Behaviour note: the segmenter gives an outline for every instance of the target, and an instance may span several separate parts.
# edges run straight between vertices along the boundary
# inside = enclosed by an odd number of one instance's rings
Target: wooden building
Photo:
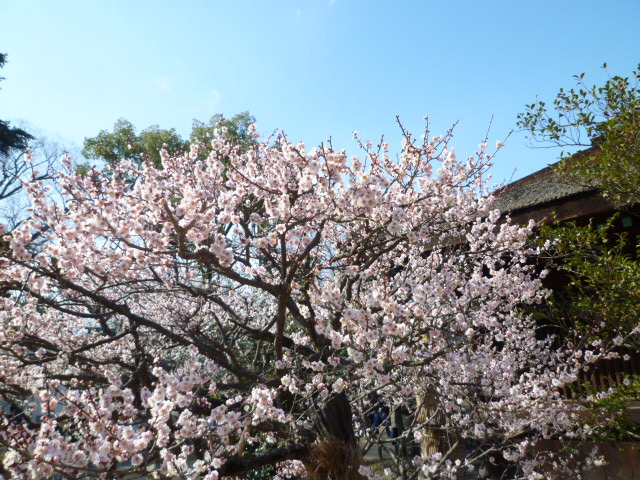
[[[496,192],[496,207],[505,215],[509,215],[514,223],[525,224],[531,219],[537,222],[573,222],[582,226],[591,224],[596,228],[609,220],[617,213],[611,233],[623,233],[627,236],[628,254],[637,256],[637,248],[640,237],[640,205],[628,205],[617,207],[603,196],[596,186],[581,184],[559,175],[552,165],[507,185]],[[591,480],[627,480],[640,479],[640,442],[626,441],[613,444],[601,442],[576,443],[573,447],[587,455],[596,445],[609,464],[587,473],[584,478]],[[599,361],[583,374],[571,389],[564,388],[564,395],[577,400],[595,389],[605,389],[620,384],[626,374],[640,375],[640,353],[635,349],[624,349],[621,353],[629,354],[630,360],[615,359]],[[569,278],[561,272],[552,271],[544,281],[545,287],[561,292]],[[640,425],[640,401],[633,402],[627,411],[629,418]],[[562,442],[551,440],[546,442],[543,448],[561,449],[567,446]]]

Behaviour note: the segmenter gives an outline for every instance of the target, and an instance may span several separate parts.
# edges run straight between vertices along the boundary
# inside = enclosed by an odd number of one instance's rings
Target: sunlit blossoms
[[[517,475],[535,479],[544,452],[534,452],[535,439],[567,434],[581,435],[579,408],[560,399],[559,387],[576,380],[578,350],[550,337],[536,335],[536,323],[521,313],[523,306],[541,302],[544,297],[525,243],[532,229],[504,222],[494,210],[483,179],[488,160],[484,150],[460,161],[444,138],[416,143],[406,134],[397,159],[386,144],[364,146],[360,157],[327,146],[311,148],[279,138],[244,150],[221,134],[208,145],[196,145],[178,157],[162,151],[162,168],[123,162],[110,169],[86,174],[59,173],[55,182],[65,200],[53,200],[42,183],[25,184],[32,203],[30,219],[2,236],[0,267],[0,397],[5,411],[0,430],[1,474],[11,478],[44,478],[59,472],[71,478],[126,478],[133,473],[160,478],[214,479],[272,467],[281,479],[305,470],[329,477],[339,470],[349,479],[371,474],[361,463],[360,447],[377,438],[365,425],[372,392],[393,414],[402,410],[406,422],[399,438],[409,444],[438,435],[447,447],[436,453],[414,451],[395,457],[395,475],[418,471],[423,477],[438,478],[491,468],[489,457],[497,458]],[[331,469],[322,462],[322,452],[334,451]]]

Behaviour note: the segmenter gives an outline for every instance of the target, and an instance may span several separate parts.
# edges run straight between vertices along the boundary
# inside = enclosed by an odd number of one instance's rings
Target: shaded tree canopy
[[[11,127],[10,123],[0,119],[0,157],[6,157],[13,150],[22,150],[26,148],[29,140],[33,138],[31,135],[22,129],[15,127]],[[6,54],[0,52],[0,68],[2,68],[6,62],[7,58]],[[2,76],[0,80],[4,79]]]

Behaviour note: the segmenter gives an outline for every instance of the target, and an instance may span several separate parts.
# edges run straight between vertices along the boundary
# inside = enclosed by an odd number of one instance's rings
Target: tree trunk
[[[310,480],[363,480],[358,471],[363,462],[362,452],[353,428],[353,418],[351,406],[347,397],[343,392],[331,397],[324,405],[316,410],[315,421],[315,427],[318,434],[318,440],[312,447],[308,459],[304,462]]]
[[[421,429],[422,438],[420,446],[422,459],[426,459],[432,455],[438,453],[444,454],[449,450],[450,446],[447,438],[442,429],[445,422],[444,414],[439,408],[439,403],[437,400],[437,395],[431,388],[425,391],[417,394],[417,404],[418,408],[417,415],[417,421],[419,425],[424,425]]]

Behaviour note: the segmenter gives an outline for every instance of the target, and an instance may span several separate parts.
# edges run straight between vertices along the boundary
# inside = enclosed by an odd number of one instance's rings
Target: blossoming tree
[[[487,466],[498,461],[518,475],[534,479],[543,454],[529,452],[537,438],[582,431],[576,428],[578,412],[559,397],[558,386],[572,381],[580,364],[578,350],[555,339],[537,337],[535,322],[518,314],[520,305],[540,302],[544,295],[529,263],[526,241],[531,229],[501,222],[482,179],[489,159],[485,145],[474,156],[458,161],[447,136],[416,141],[406,132],[398,159],[390,158],[387,145],[364,143],[362,157],[350,156],[327,145],[312,150],[279,136],[275,144],[261,143],[248,151],[236,146],[221,133],[207,146],[192,146],[189,153],[173,157],[163,150],[161,167],[121,162],[106,172],[58,173],[57,183],[65,201],[50,200],[45,186],[36,181],[25,184],[32,203],[30,220],[3,236],[0,269],[0,393],[4,408],[0,433],[1,472],[11,478],[46,478],[57,473],[69,478],[135,478],[134,474],[163,478],[214,479],[268,469],[283,478],[361,478],[372,474],[362,463],[361,446],[385,437],[366,428],[367,396],[374,391],[393,413],[400,408],[411,412],[397,441],[416,440],[438,433],[446,448],[430,455],[395,454],[395,475],[431,478],[486,474]]]

